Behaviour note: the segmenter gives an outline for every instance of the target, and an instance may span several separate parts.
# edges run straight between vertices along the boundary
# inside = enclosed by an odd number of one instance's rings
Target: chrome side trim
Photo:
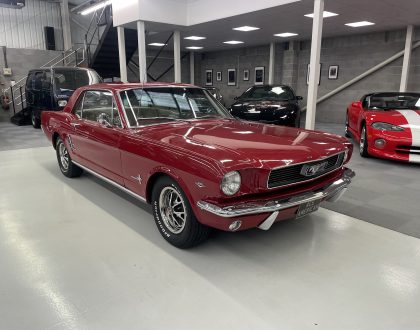
[[[222,208],[216,205],[203,201],[198,201],[197,206],[201,209],[221,217],[227,218],[236,217],[255,214],[270,213],[279,211],[305,203],[318,200],[335,201],[345,192],[355,174],[352,170],[346,169],[341,178],[317,192],[314,192],[298,195],[285,200],[276,200],[270,201],[264,204],[257,204],[251,205],[246,203],[224,207]]]
[[[145,203],[147,203],[146,199],[143,197],[135,193],[130,190],[111,180],[96,172],[77,162],[73,160],[71,162],[73,163],[87,172],[95,176],[113,186],[117,188],[131,196]]]

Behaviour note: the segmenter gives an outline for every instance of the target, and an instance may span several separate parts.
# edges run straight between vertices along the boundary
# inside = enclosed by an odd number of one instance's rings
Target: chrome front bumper
[[[268,229],[277,217],[279,211],[293,207],[301,204],[319,200],[324,200],[334,202],[338,200],[348,188],[355,174],[351,169],[346,169],[341,178],[335,181],[321,190],[316,192],[307,193],[289,198],[290,199],[276,200],[270,201],[266,203],[256,204],[244,204],[224,207],[222,208],[213,204],[203,201],[198,201],[197,206],[201,209],[221,217],[229,218],[250,215],[265,213],[273,213],[258,227],[262,229]]]

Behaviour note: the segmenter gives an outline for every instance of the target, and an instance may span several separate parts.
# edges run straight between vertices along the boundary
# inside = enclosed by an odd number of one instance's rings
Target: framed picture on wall
[[[307,71],[306,84],[309,85],[309,81],[310,69],[310,64],[307,64]],[[318,85],[320,85],[321,76],[322,62],[320,65],[320,69],[319,76]]]
[[[255,85],[262,85],[264,84],[265,76],[265,67],[255,67]]]
[[[246,68],[243,72],[243,80],[245,81],[249,81],[249,70],[247,69]]]
[[[218,81],[222,81],[222,72],[220,71],[219,70],[216,74],[216,80]]]
[[[328,75],[328,79],[329,79],[333,80],[338,79],[338,75],[339,67],[338,65],[331,65],[329,66]]]
[[[213,84],[213,70],[206,70],[206,80],[205,85],[208,86],[212,86]]]
[[[231,86],[235,86],[236,84],[236,69],[228,69],[228,85]]]

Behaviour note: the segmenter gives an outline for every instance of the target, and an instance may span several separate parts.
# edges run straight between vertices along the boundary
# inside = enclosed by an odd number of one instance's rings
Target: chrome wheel
[[[36,124],[36,120],[35,115],[32,111],[31,120],[32,124],[35,128]]]
[[[360,153],[362,154],[364,152],[366,143],[366,129],[367,128],[363,127],[361,132],[359,148],[360,148]]]
[[[182,197],[178,191],[172,187],[165,187],[161,192],[159,198],[159,208],[160,216],[168,230],[174,234],[178,234],[182,232],[185,227],[186,222],[187,218],[186,207],[184,201]]]
[[[64,171],[67,171],[69,167],[69,155],[64,143],[61,142],[59,145],[59,152],[60,162],[61,166]]]

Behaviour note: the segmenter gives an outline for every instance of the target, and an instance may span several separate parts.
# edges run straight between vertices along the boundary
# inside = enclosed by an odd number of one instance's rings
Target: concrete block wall
[[[318,98],[343,84],[404,49],[406,31],[404,29],[395,31],[366,34],[357,34],[350,36],[327,38],[322,41],[321,59],[322,67]],[[200,68],[200,77],[201,84],[205,84],[205,69],[213,69],[213,78],[214,86],[220,88],[228,106],[233,102],[233,97],[239,95],[254,83],[254,67],[259,66],[266,66],[266,83],[269,57],[269,45],[258,47],[246,48],[224,51],[203,53]],[[402,57],[387,66],[327,100],[317,105],[317,121],[344,124],[346,108],[351,101],[356,100],[366,93],[378,91],[399,91],[402,65]],[[290,42],[289,48],[285,50],[284,44],[276,44],[275,77],[273,82],[287,84],[293,87],[298,95],[304,96],[301,106],[305,106],[307,93],[306,77],[310,54],[310,41]],[[413,51],[410,69],[409,90],[414,91],[420,91],[420,48]],[[238,86],[227,86],[227,68],[238,68]],[[339,65],[338,80],[328,80],[328,70],[330,65]],[[244,82],[242,78],[243,69],[250,69],[250,81]],[[224,80],[220,83],[216,81],[216,71],[222,71]],[[416,28],[415,40],[420,40],[420,29]]]
[[[26,49],[6,48],[6,54],[8,65],[12,70],[12,77],[7,77],[3,76],[3,70],[2,70],[5,66],[3,56],[0,56],[0,90],[6,89],[10,87],[10,83],[13,79],[16,82],[22,78],[27,76],[28,71],[35,68],[38,68],[54,58],[63,53],[59,51],[52,51],[33,49]]]
[[[261,66],[265,67],[265,83],[269,82],[268,81],[269,49],[269,45],[265,46],[235,49],[227,51],[201,53],[200,76],[196,81],[196,84],[205,86],[206,70],[213,70],[213,86],[219,88],[225,100],[227,106],[234,102],[234,97],[242,94],[245,90],[254,85],[255,75],[255,67]],[[277,44],[276,47],[275,83],[279,83],[282,69],[280,63],[282,63],[282,54],[281,45]],[[233,68],[237,70],[237,82],[236,86],[227,86],[227,76],[228,70]],[[243,81],[243,75],[244,70],[249,70],[249,81]],[[222,81],[217,81],[217,71],[222,71]]]

